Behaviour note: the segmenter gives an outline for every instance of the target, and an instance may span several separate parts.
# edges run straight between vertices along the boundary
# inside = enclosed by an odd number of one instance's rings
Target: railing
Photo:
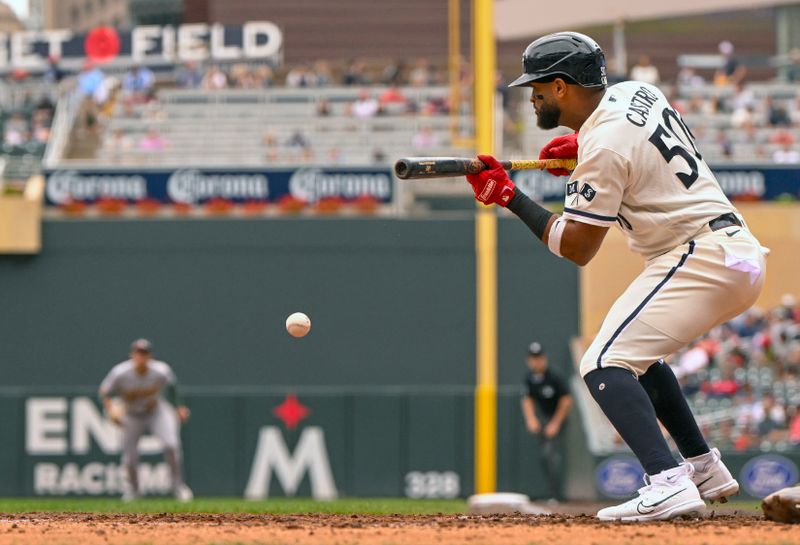
[[[85,96],[78,89],[74,89],[69,92],[62,94],[58,101],[49,139],[44,155],[43,164],[44,168],[52,168],[58,165],[63,157],[70,136],[82,101]]]

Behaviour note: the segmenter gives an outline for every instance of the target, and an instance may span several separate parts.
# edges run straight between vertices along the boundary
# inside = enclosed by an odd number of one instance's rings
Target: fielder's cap
[[[540,342],[532,342],[528,348],[528,352],[530,356],[540,356],[545,354],[544,349]]]
[[[131,351],[146,352],[152,352],[152,344],[148,339],[141,338],[134,341],[131,345]]]

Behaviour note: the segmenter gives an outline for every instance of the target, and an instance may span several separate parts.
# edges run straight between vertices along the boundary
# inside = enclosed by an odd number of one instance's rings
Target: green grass
[[[113,498],[104,499],[92,498],[0,498],[0,513],[38,512],[155,513],[273,513],[281,514],[300,513],[371,514],[442,514],[461,513],[466,512],[466,503],[462,500],[414,500],[399,498],[364,498],[323,501],[301,498],[280,498],[264,500],[247,500],[239,498],[200,498],[188,503],[180,503],[168,498],[154,498],[125,503]]]

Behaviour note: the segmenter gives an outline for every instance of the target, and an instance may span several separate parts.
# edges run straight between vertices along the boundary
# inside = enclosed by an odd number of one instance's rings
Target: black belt
[[[742,227],[743,225],[741,221],[732,213],[727,213],[721,215],[716,218],[711,220],[708,224],[711,230],[716,231],[728,227],[733,226],[737,226]]]

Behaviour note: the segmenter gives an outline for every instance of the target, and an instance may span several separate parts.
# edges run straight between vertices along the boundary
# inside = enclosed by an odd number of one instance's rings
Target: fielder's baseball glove
[[[126,409],[124,402],[118,400],[114,400],[109,406],[105,416],[110,420],[116,425],[121,426],[125,415]]]
[[[771,494],[765,498],[762,503],[762,509],[767,519],[780,522],[789,523],[800,523],[800,485],[795,485],[797,486],[785,488]]]

